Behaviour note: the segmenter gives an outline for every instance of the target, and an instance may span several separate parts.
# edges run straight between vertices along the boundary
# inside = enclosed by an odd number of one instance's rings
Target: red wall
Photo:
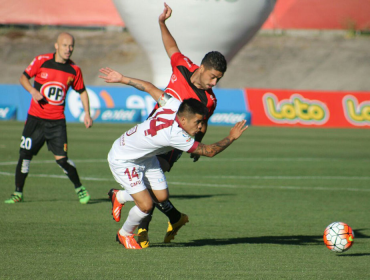
[[[124,26],[124,24],[111,0],[66,0],[62,1],[42,0],[0,0],[0,24],[20,24],[53,25],[88,26],[105,26],[109,25],[118,26]],[[370,0],[277,0],[275,8],[271,15],[263,26],[264,29],[346,29],[353,24],[356,29],[370,29]]]
[[[107,26],[111,25],[116,26],[125,26],[111,0],[65,0],[61,1],[47,0],[15,0],[11,1],[7,0],[0,0],[0,24],[23,24],[46,25],[90,26]]]
[[[277,2],[274,10],[263,26],[264,29],[343,29],[354,28],[358,30],[370,30],[370,0],[277,0]]]

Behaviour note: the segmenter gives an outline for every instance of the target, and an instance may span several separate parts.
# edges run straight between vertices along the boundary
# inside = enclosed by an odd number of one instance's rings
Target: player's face
[[[181,123],[182,127],[189,135],[194,136],[199,132],[200,132],[203,126],[203,121],[204,123],[203,116],[204,115],[196,114],[195,115],[191,115],[189,118],[185,118],[185,117],[181,119]]]
[[[56,55],[56,61],[61,63],[65,63],[72,55],[74,47],[74,41],[73,37],[68,34],[61,34],[58,38],[57,43],[55,43]]]
[[[223,76],[223,73],[212,68],[213,69],[206,69],[202,64],[201,66],[200,77],[200,81],[201,87],[205,90],[207,90],[215,86],[218,82]]]

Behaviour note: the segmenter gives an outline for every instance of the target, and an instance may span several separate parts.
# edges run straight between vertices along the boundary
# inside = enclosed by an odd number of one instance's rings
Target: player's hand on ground
[[[164,4],[165,7],[162,13],[159,17],[159,22],[164,22],[170,17],[172,13],[172,9],[165,3]]]
[[[86,128],[90,128],[92,126],[93,122],[93,121],[90,115],[86,114],[85,113],[84,119],[84,123]]]
[[[193,158],[193,162],[197,162],[199,160],[200,156],[201,155],[191,153],[190,158]]]
[[[230,130],[230,134],[229,136],[235,140],[239,138],[242,134],[248,127],[249,126],[245,126],[246,122],[246,119],[235,124],[235,126]]]
[[[123,77],[123,75],[118,72],[114,70],[109,68],[110,67],[104,67],[106,68],[101,68],[99,71],[106,76],[100,75],[99,74],[99,78],[100,78],[106,81],[104,82],[111,83],[120,83]]]

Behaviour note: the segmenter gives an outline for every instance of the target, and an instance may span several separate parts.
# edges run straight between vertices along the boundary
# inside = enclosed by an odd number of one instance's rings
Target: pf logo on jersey
[[[65,97],[66,93],[66,89],[65,85],[59,82],[48,82],[42,85],[40,92],[46,98],[49,104],[54,105],[60,105],[64,104]]]

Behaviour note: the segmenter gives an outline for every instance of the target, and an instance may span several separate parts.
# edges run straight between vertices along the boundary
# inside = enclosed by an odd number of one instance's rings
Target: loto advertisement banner
[[[289,90],[257,89],[245,89],[245,97],[249,105],[249,108],[253,116],[251,125],[282,126],[324,127],[347,127],[370,128],[370,92],[345,92],[313,91]]]

